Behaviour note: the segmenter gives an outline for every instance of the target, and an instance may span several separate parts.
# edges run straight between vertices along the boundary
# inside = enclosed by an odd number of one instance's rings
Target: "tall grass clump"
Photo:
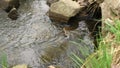
[[[99,46],[97,50],[94,51],[96,52],[90,53],[89,52],[88,46],[78,46],[79,50],[81,53],[85,58],[82,58],[77,55],[74,53],[72,53],[71,58],[73,59],[74,63],[76,66],[73,67],[76,68],[111,68],[112,59],[113,55],[112,49],[113,43],[114,45],[116,44],[120,44],[119,40],[120,42],[120,20],[115,20],[111,22],[115,24],[111,24],[109,21],[105,21],[104,25],[105,23],[105,25],[103,29],[104,31],[105,29],[106,34],[105,32],[106,36],[102,36],[102,34],[99,39],[101,41],[98,41],[98,44]],[[109,37],[109,33],[110,35],[112,37]],[[78,42],[77,44],[79,44]]]
[[[114,37],[115,37],[113,41],[117,42],[118,44],[120,40],[120,20],[117,19],[113,21],[114,23],[115,24],[111,24],[111,23],[107,21],[105,22],[106,26],[105,26],[108,31],[112,33]]]

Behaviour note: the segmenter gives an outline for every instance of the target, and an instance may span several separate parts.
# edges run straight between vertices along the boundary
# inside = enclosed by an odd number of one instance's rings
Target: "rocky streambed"
[[[71,58],[70,60],[70,55],[72,51],[80,56],[81,55],[75,44],[69,43],[72,41],[78,42],[81,46],[87,45],[90,51],[91,52],[92,52],[94,48],[93,41],[90,37],[88,29],[84,21],[81,21],[79,22],[79,26],[76,30],[72,31],[69,32],[70,37],[69,38],[65,37],[63,30],[58,27],[57,27],[54,25],[46,14],[49,8],[47,4],[46,5],[46,0],[26,0],[25,2],[21,2],[21,5],[19,10],[18,11],[20,14],[19,18],[17,20],[13,21],[8,18],[6,13],[2,10],[0,10],[0,55],[1,57],[4,52],[7,56],[8,65],[10,66],[13,66],[19,64],[25,64],[33,68],[46,68],[50,65],[54,65],[59,67],[62,68],[73,68],[73,64]],[[83,41],[78,40],[78,39],[82,39]]]

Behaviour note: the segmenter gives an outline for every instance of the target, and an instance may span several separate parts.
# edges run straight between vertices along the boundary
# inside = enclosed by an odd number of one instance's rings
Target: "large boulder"
[[[58,2],[53,3],[50,7],[49,14],[50,18],[54,20],[55,21],[62,22],[66,22],[70,19],[69,18],[74,16],[79,12],[82,7],[83,7],[85,6],[80,6],[80,4],[78,2],[70,0],[61,0]]]

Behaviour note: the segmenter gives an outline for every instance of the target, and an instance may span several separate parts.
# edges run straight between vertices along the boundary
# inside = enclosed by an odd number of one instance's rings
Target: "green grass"
[[[111,32],[111,33],[115,35],[115,37],[114,41],[119,42],[120,40],[120,20],[117,19],[117,20],[112,21],[116,24],[112,25],[108,22],[104,22],[106,23],[106,29]]]
[[[114,20],[113,23],[114,21],[114,25],[110,24],[110,22],[106,21],[105,24],[105,28],[103,28],[105,31],[109,33],[113,36],[112,41],[108,41],[104,40],[108,37],[104,36],[105,37],[101,36],[100,38],[99,45],[98,49],[93,53],[91,55],[89,52],[89,48],[86,47],[88,46],[78,46],[79,50],[81,53],[85,58],[85,59],[78,57],[79,56],[74,53],[72,53],[71,58],[72,58],[75,65],[74,68],[111,68],[112,58],[113,54],[112,53],[112,48],[111,50],[112,43],[115,43],[120,44],[119,42],[120,40],[120,20]],[[79,43],[72,42],[76,45],[79,45]],[[108,38],[108,40],[112,40],[110,39]]]
[[[7,56],[4,52],[0,58],[0,67],[4,68],[8,68],[7,57]]]
[[[75,44],[76,46],[77,44],[78,50],[81,54],[82,56],[83,54],[84,59],[83,57],[82,59],[78,57],[75,53],[72,53],[70,57],[71,57],[71,58],[75,64],[74,66],[77,68],[78,68],[83,64],[85,59],[84,58],[88,58],[86,57],[90,55],[89,48],[87,46],[83,46],[79,45],[80,44],[72,41],[71,43]]]

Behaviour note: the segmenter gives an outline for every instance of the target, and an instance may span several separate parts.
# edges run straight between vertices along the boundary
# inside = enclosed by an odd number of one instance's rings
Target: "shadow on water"
[[[61,54],[65,53],[68,46],[67,42],[63,42],[63,43],[57,46],[49,46],[45,48],[45,52],[44,55],[41,56],[41,58],[43,61],[43,62],[47,63],[45,62],[50,62],[55,59],[60,57],[61,55]]]

